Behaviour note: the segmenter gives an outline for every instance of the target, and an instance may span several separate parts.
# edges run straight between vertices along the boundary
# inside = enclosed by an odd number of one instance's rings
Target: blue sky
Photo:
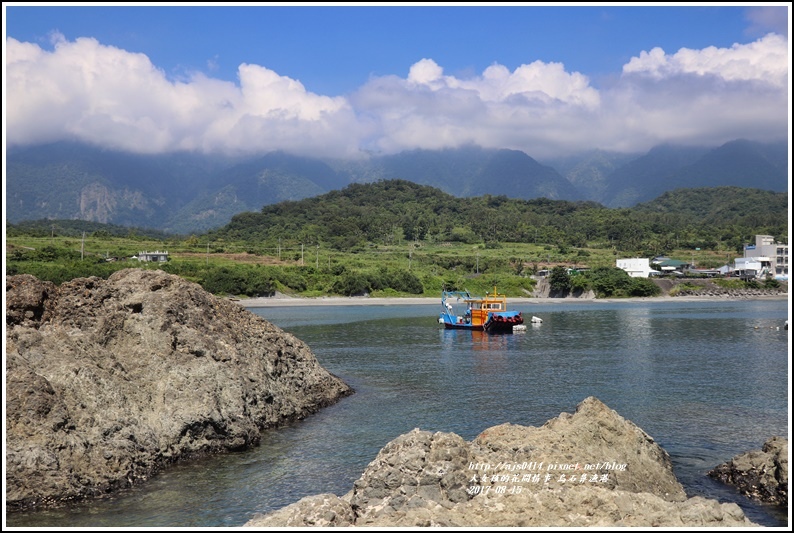
[[[717,144],[741,137],[765,141],[786,138],[790,129],[789,4],[751,4],[611,7],[606,5],[556,6],[459,4],[452,6],[369,5],[173,5],[42,6],[4,3],[5,54],[4,99],[6,137],[11,145],[76,139],[137,152],[191,150],[251,153],[277,149],[325,157],[351,157],[419,148],[435,149],[470,144],[523,150],[534,157],[549,157],[592,148],[640,152],[660,143]]]

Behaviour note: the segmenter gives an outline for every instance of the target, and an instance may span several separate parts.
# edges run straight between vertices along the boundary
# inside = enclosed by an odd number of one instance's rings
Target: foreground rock
[[[244,525],[253,527],[316,526],[391,526],[496,527],[663,526],[667,527],[730,526],[753,526],[738,506],[698,497],[688,498],[674,475],[668,454],[644,431],[591,396],[578,405],[575,415],[564,413],[538,428],[504,424],[486,430],[470,443],[451,433],[432,433],[415,429],[385,446],[346,495],[320,494],[265,515],[256,516]]]
[[[141,482],[169,464],[187,458],[250,447],[259,443],[261,430],[304,417],[352,392],[344,383],[321,367],[306,344],[234,303],[216,298],[197,285],[159,271],[132,269],[115,272],[109,279],[81,278],[56,286],[27,275],[8,277],[6,284],[6,510],[15,510],[105,495]]]
[[[743,494],[758,501],[783,506],[788,506],[788,440],[783,437],[776,436],[767,440],[760,451],[756,450],[740,454],[708,472],[709,476],[736,487]]]

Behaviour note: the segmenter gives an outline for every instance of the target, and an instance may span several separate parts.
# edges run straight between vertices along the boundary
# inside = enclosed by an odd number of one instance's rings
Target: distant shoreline
[[[263,297],[234,300],[245,308],[316,306],[383,306],[406,305],[440,305],[440,298],[426,297],[314,297],[292,297],[279,296],[275,297]],[[645,302],[716,301],[763,300],[786,300],[790,298],[788,292],[774,295],[733,296],[729,297],[711,296],[668,296],[596,299],[592,298],[508,298],[508,303],[512,305],[521,304],[561,304],[582,303]]]

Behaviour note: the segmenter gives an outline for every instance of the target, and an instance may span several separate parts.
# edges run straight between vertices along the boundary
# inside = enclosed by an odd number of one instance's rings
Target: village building
[[[763,263],[756,258],[750,257],[748,258],[744,257],[742,258],[736,258],[734,264],[734,269],[732,275],[744,279],[754,279],[762,276],[764,269]]]
[[[765,277],[768,275],[780,280],[788,280],[789,266],[789,262],[788,245],[775,242],[774,237],[769,235],[755,235],[755,244],[744,244],[743,257],[736,260],[737,265],[735,270],[739,271],[739,259],[748,259],[760,263],[760,267],[756,277]]]
[[[136,255],[131,258],[144,262],[167,262],[169,259],[169,255],[167,251],[163,252],[159,251],[151,252],[147,252],[141,251]]]
[[[683,275],[685,271],[689,270],[692,266],[691,263],[684,261],[672,259],[667,259],[659,261],[654,260],[653,265],[659,269],[662,274]]]
[[[632,277],[646,278],[652,275],[658,275],[659,271],[655,270],[650,267],[650,262],[648,258],[629,258],[625,259],[616,259],[616,267],[622,269],[625,271]]]

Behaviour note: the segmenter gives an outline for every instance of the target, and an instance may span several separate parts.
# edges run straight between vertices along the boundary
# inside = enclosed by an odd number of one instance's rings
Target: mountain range
[[[542,162],[521,151],[470,146],[441,150],[417,150],[359,160],[320,160],[277,152],[246,158],[185,152],[153,155],[124,153],[72,142],[6,149],[6,218],[9,223],[41,219],[78,219],[185,234],[202,232],[225,225],[236,213],[261,210],[262,206],[317,196],[352,184],[397,179],[432,186],[456,197],[497,196],[525,199],[590,200],[611,208],[631,207],[676,189],[727,186],[749,187],[783,193],[788,190],[788,142],[768,143],[737,140],[715,147],[692,147],[660,145],[645,153],[629,154],[595,151]]]

